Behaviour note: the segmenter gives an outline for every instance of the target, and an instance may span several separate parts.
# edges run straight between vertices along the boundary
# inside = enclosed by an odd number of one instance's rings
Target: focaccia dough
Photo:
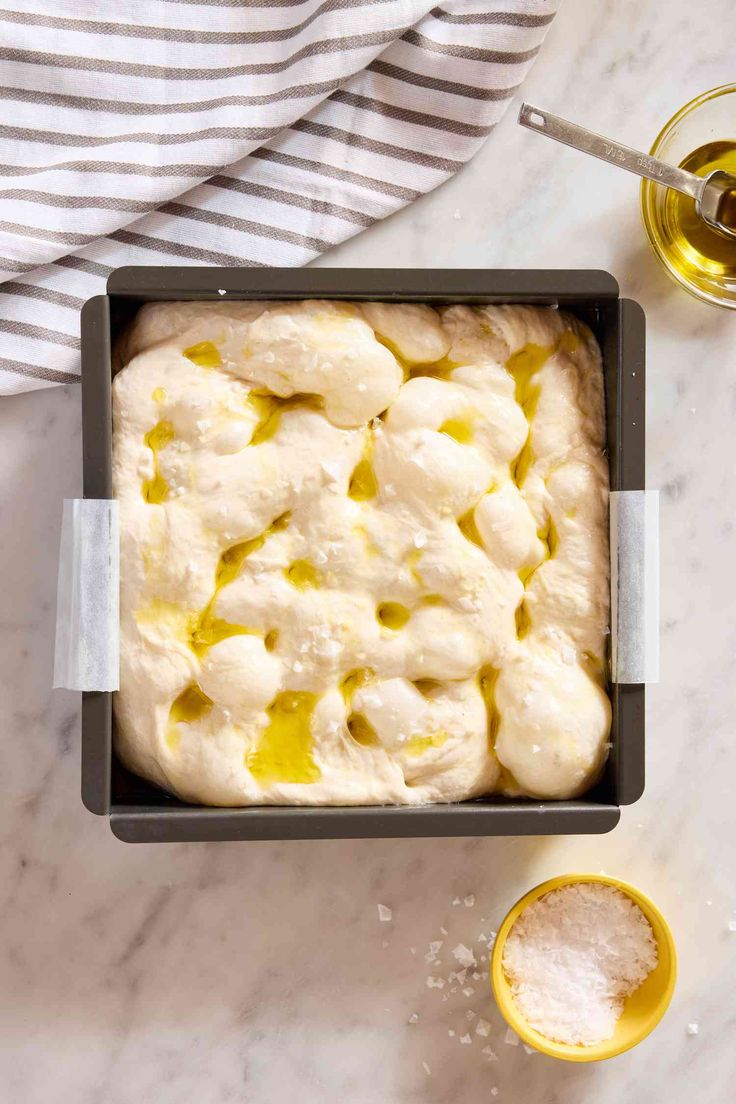
[[[188,801],[214,805],[423,803],[456,800],[494,792],[556,798],[577,796],[597,779],[606,756],[611,710],[605,690],[608,617],[607,471],[600,353],[590,331],[573,317],[548,307],[313,303],[169,303],[143,307],[120,349],[125,366],[114,379],[114,487],[121,519],[121,690],[115,697],[118,752],[131,769]]]

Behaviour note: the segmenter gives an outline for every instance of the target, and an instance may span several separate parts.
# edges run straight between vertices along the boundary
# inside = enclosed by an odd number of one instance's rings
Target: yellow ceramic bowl
[[[613,1057],[635,1046],[650,1033],[662,1018],[670,1002],[676,981],[676,950],[671,932],[664,918],[653,902],[634,887],[614,877],[592,874],[570,874],[551,879],[535,887],[515,904],[505,918],[498,932],[491,959],[491,981],[497,1003],[508,1024],[524,1042],[546,1055],[573,1062],[593,1062]],[[527,906],[551,891],[567,885],[582,882],[593,882],[614,886],[629,896],[639,907],[651,924],[658,947],[658,965],[635,993],[628,998],[612,1039],[593,1046],[577,1046],[554,1042],[533,1029],[521,1015],[513,998],[502,964],[505,943],[512,926]]]

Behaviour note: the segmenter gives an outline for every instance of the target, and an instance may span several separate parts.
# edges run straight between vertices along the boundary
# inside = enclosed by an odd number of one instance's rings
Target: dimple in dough
[[[150,304],[139,313],[119,352],[125,365],[114,380],[114,490],[121,512],[121,688],[115,699],[118,752],[131,769],[186,800],[210,805],[427,803],[459,800],[493,792],[551,798],[574,797],[596,782],[607,754],[611,709],[605,689],[608,618],[607,465],[604,458],[604,403],[599,349],[589,330],[571,315],[547,308],[309,302]]]

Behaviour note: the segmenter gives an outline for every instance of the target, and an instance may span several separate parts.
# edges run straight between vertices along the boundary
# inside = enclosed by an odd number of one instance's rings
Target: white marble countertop
[[[128,846],[113,839],[106,822],[85,812],[79,800],[79,703],[76,694],[50,691],[58,535],[62,498],[80,494],[80,394],[72,387],[1,400],[0,693],[2,776],[2,1096],[15,1104],[145,1104],[300,1101],[304,1104],[443,1104],[655,1101],[718,1104],[732,1098],[736,936],[728,925],[736,916],[734,682],[736,604],[733,431],[736,408],[736,316],[700,304],[671,285],[644,244],[634,178],[520,130],[513,109],[471,165],[438,192],[323,259],[333,265],[596,267],[609,269],[648,312],[648,465],[650,485],[662,488],[662,679],[648,697],[648,784],[645,796],[607,837]],[[504,1044],[504,1028],[483,979],[470,997],[426,988],[426,974],[441,972],[423,961],[429,940],[474,943],[524,890],[558,871],[602,869],[631,879],[658,902],[673,926],[680,953],[680,976],[672,1007],[657,1031],[633,1052],[597,1066],[571,1066]],[[525,90],[526,98],[636,145],[646,144],[675,109],[698,92],[733,79],[733,10],[728,0],[713,0],[701,16],[688,0],[663,5],[639,0],[566,0]],[[491,1022],[490,1038],[460,1045],[468,1009]],[[394,910],[391,923],[378,923],[378,902]],[[451,901],[474,893],[473,908]],[[480,1052],[489,1043],[497,1061]]]

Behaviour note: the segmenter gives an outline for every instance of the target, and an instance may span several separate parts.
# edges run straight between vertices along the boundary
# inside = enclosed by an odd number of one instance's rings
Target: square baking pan
[[[587,323],[597,337],[603,354],[611,491],[645,489],[645,316],[636,302],[620,298],[617,281],[607,272],[583,270],[394,270],[132,267],[115,270],[108,280],[107,295],[91,298],[81,311],[84,497],[112,498],[112,434],[111,389],[114,343],[144,302],[184,300],[281,300],[315,298],[424,302],[435,305],[451,304],[522,303],[565,307]],[[644,789],[644,685],[610,683],[613,713],[611,753],[600,784],[577,800],[508,799],[495,795],[459,803],[423,806],[214,808],[186,804],[127,771],[115,756],[112,693],[83,693],[82,730],[82,800],[93,813],[109,816],[113,834],[128,842],[322,838],[521,835],[604,833],[618,824],[621,806],[635,802]]]

